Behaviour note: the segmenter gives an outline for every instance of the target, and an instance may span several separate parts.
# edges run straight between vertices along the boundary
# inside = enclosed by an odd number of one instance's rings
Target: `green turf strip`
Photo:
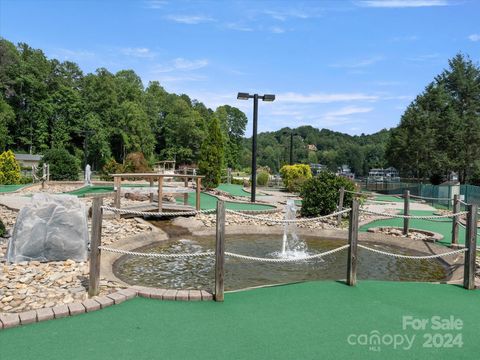
[[[113,192],[113,186],[86,186],[67,193],[81,197],[85,196],[89,194],[102,193]],[[270,210],[275,208],[274,206],[259,204],[240,203],[230,202],[226,202],[227,209],[238,210],[256,210],[261,211]],[[200,203],[202,210],[212,209],[216,209],[217,198],[211,195],[205,193],[201,193]],[[196,197],[194,193],[189,193],[188,198],[188,204],[195,207],[196,201]],[[134,185],[123,185],[126,187],[132,187],[136,186],[139,187],[147,185],[132,184]],[[183,204],[183,197],[177,199],[177,202]]]
[[[275,209],[275,207],[273,206],[261,204],[239,203],[226,201],[225,203],[227,209],[236,210],[253,210],[262,211]],[[215,209],[218,199],[214,196],[205,193],[201,193],[200,203],[202,210]],[[196,193],[188,193],[188,204],[192,206],[196,205]],[[176,202],[183,204],[183,198],[178,198]]]
[[[216,188],[219,190],[229,193],[230,195],[237,196],[244,196],[248,197],[252,194],[244,190],[242,185],[232,184],[221,184]]]
[[[22,188],[26,186],[25,184],[22,184],[18,185],[0,185],[0,193],[4,193],[13,192]]]
[[[427,230],[442,234],[444,238],[438,242],[447,245],[451,244],[452,218],[442,218],[431,221],[420,219],[410,219],[409,224],[410,228],[413,228]],[[398,227],[403,228],[403,218],[390,218],[383,220],[377,220],[360,227],[360,231],[365,232],[370,228],[374,227],[385,226]],[[430,211],[411,211],[410,214],[415,215],[427,216],[434,215],[434,212]],[[465,229],[459,225],[459,243],[464,244],[465,236]],[[476,241],[480,240],[480,238]]]
[[[480,351],[478,335],[480,291],[466,291],[459,286],[417,283],[379,282],[364,281],[353,288],[339,282],[312,282],[225,294],[225,303],[205,302],[173,302],[148,299],[135,299],[97,312],[0,331],[0,346],[2,358],[19,360],[44,359],[54,360],[97,359],[149,359],[230,359],[413,359],[476,359]],[[379,353],[361,345],[349,345],[347,339],[354,343],[360,334],[370,335],[375,329],[382,336],[386,334],[415,337],[409,350],[382,344]],[[402,329],[402,316],[431,320],[432,316],[439,316],[443,319],[452,316],[463,321],[462,330],[431,330],[431,322],[425,330]],[[461,348],[424,348],[424,333],[461,335],[463,344]]]

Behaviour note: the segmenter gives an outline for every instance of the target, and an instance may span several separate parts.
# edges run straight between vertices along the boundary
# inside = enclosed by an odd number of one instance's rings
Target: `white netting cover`
[[[22,208],[17,217],[12,236],[9,242],[7,252],[7,261],[15,263],[23,261],[54,261],[70,259],[77,261],[83,261],[87,260],[88,243],[89,239],[88,234],[87,214],[85,205],[77,197],[69,195],[54,195],[41,193],[34,195],[31,202]]]

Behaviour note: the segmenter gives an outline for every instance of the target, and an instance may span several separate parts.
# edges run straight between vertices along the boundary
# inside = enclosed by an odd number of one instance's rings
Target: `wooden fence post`
[[[149,181],[150,190],[148,191],[150,191],[149,196],[149,202],[152,203],[153,203],[154,197],[153,184],[154,186],[154,179],[152,178],[150,178]]]
[[[224,201],[217,201],[216,224],[216,242],[215,259],[216,257],[215,266],[215,301],[222,302],[224,301],[224,273],[225,251],[225,205]]]
[[[101,244],[101,238],[103,214],[102,206],[103,204],[103,198],[99,197],[93,198],[92,220],[90,244],[90,258],[89,265],[90,269],[88,294],[91,297],[98,295],[99,282],[100,274],[100,267],[101,253],[99,247]]]
[[[161,212],[162,212],[163,206],[163,179],[164,181],[163,175],[159,175],[158,180],[158,195],[157,193],[158,199],[158,211]]]
[[[408,216],[410,214],[409,209],[410,211],[410,192],[409,190],[405,190],[404,193],[404,215]],[[404,217],[403,233],[404,235],[408,235],[409,229],[409,218]]]
[[[202,178],[198,177],[196,179],[196,210],[198,211],[201,209],[200,204],[201,185],[201,179]]]
[[[185,174],[184,183],[184,187],[187,188],[188,188],[189,182],[187,168],[186,166],[184,169],[184,176]],[[184,205],[188,205],[188,193],[184,193],[183,197],[184,199]]]
[[[359,203],[355,198],[352,202],[352,207],[350,212],[349,225],[349,239],[348,237],[349,245],[348,252],[347,275],[347,284],[350,286],[355,286],[356,284],[357,255],[358,232],[359,210]]]
[[[477,231],[478,205],[474,204],[470,204],[466,206],[468,211],[467,218],[465,244],[467,251],[465,252],[464,275],[464,288],[470,290],[475,289],[476,258],[476,249]]]
[[[452,220],[452,230],[451,247],[456,247],[458,246],[459,226],[459,220],[458,216],[455,216]],[[459,195],[455,194],[454,196],[453,205],[453,212],[454,214],[460,212],[460,206]]]
[[[339,200],[338,211],[342,211],[343,210],[344,196],[345,192],[345,188],[343,187],[341,187],[339,191],[340,192],[339,196]],[[337,218],[337,226],[341,227],[342,215],[344,214],[339,214]]]

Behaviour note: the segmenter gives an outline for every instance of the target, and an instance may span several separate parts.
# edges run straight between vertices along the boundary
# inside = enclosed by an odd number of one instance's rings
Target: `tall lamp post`
[[[290,136],[290,141],[289,158],[289,165],[293,165],[293,138],[296,134],[297,135],[299,134],[295,132],[294,133],[293,128],[290,132],[284,131],[283,134],[289,134]]]
[[[251,193],[251,202],[255,202],[256,192],[256,160],[257,138],[257,133],[258,111],[258,98],[262,99],[263,101],[267,101],[271,102],[275,100],[275,95],[269,94],[261,95],[255,94],[243,93],[239,92],[236,99],[243,100],[247,100],[253,98],[254,102],[253,113],[253,126],[252,149],[252,170]]]

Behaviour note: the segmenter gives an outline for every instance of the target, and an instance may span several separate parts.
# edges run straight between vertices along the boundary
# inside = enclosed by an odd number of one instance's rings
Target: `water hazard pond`
[[[249,261],[226,257],[225,270],[225,290],[234,290],[263,285],[287,283],[311,280],[337,280],[346,278],[347,248],[324,258],[292,263],[268,263]],[[114,273],[121,279],[130,284],[177,289],[214,289],[214,256],[187,258],[171,258],[167,259],[124,256],[114,263]],[[446,280],[447,275],[446,268],[437,260],[420,260],[398,259],[375,254],[359,248],[358,253],[357,279],[411,281],[439,281]],[[226,239],[226,251],[246,255],[261,257],[275,257],[274,253],[280,250],[282,245],[281,235],[228,235]],[[214,251],[215,243],[214,237],[193,237],[189,235],[182,238],[173,239],[140,249],[144,252],[167,253],[185,253]],[[345,244],[343,241],[323,239],[316,237],[301,237],[305,240],[310,255],[330,250]],[[392,246],[363,242],[361,243],[380,250],[409,255],[418,255],[418,253]]]

